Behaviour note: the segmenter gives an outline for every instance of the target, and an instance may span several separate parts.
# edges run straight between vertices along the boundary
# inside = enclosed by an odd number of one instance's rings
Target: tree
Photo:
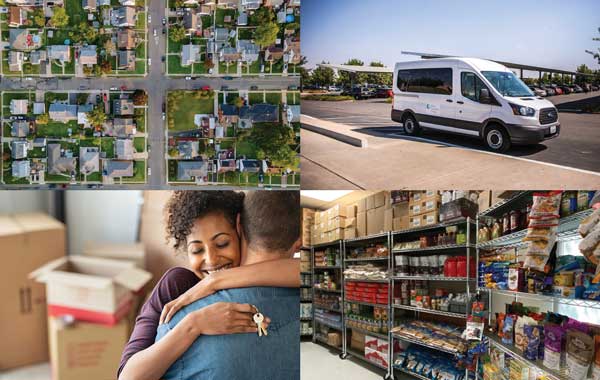
[[[104,45],[103,45],[107,55],[110,56],[112,56],[116,54],[116,46],[114,42],[110,39],[109,39],[105,41]]]
[[[234,101],[234,105],[238,108],[239,108],[243,107],[245,102],[244,98],[240,97],[237,97]]]
[[[112,66],[109,60],[107,59],[103,59],[105,60],[102,60],[100,65],[101,71],[104,74],[109,74],[112,70]]]
[[[371,73],[366,75],[366,79],[369,84],[371,84],[391,86],[392,82],[392,73]],[[369,67],[385,67],[385,65],[379,61],[375,61],[370,63]]]
[[[277,23],[273,22],[267,22],[269,23],[262,24],[257,27],[254,33],[254,39],[256,44],[263,48],[271,45],[275,43],[279,32],[279,27]]]
[[[177,42],[181,41],[186,38],[186,33],[184,28],[180,25],[175,25],[170,28],[169,35],[169,37],[172,41]]]
[[[146,92],[143,90],[138,90],[135,90],[133,96],[133,100],[135,105],[144,105],[146,104],[148,100],[148,96]]]
[[[241,138],[257,148],[258,159],[265,159],[268,157],[272,164],[276,166],[293,169],[297,167],[298,163],[297,153],[292,149],[291,145],[295,143],[295,134],[292,128],[280,124],[264,123],[255,123],[253,127],[248,135]]]
[[[36,8],[33,13],[33,24],[37,27],[41,27],[45,26],[46,20],[44,13],[43,8]]]
[[[107,116],[103,108],[104,107],[98,106],[95,108],[87,114],[87,119],[90,124],[95,127],[101,126],[107,119]]]
[[[45,114],[41,114],[36,117],[36,123],[42,125],[44,125],[48,123],[49,121],[49,114],[47,113],[43,113]]]
[[[185,4],[184,0],[175,0],[174,4],[175,6],[175,8],[183,8]]]
[[[50,19],[50,23],[53,27],[57,28],[61,28],[67,26],[69,21],[69,17],[66,12],[65,8],[61,7],[53,7],[53,14],[51,18]]]
[[[311,83],[318,86],[329,86],[335,82],[335,72],[333,69],[319,66],[312,71],[311,76]]]
[[[81,35],[83,39],[84,40],[90,44],[94,43],[98,36],[98,31],[97,29],[92,27],[86,22],[81,22],[79,25],[79,29],[78,31]]]
[[[297,70],[299,71],[300,75],[300,90],[302,91],[304,87],[304,86],[311,85],[312,83],[312,77],[311,75],[306,68],[302,67],[298,67]]]
[[[271,8],[267,7],[260,7],[249,17],[249,21],[250,25],[259,26],[271,22],[275,20],[275,14]]]
[[[599,65],[600,63],[600,48],[596,48],[598,49],[595,51],[590,50],[586,50],[586,54],[587,53],[593,56],[598,62]],[[600,41],[600,37],[596,37],[591,40],[595,41]],[[598,28],[598,32],[600,32],[600,28]]]

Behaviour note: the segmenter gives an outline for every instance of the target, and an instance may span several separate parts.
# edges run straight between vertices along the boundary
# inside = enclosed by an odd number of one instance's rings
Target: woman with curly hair
[[[171,365],[188,349],[198,336],[257,332],[257,327],[251,318],[255,311],[253,305],[221,302],[202,308],[189,315],[163,338],[155,343],[156,331],[159,324],[167,320],[181,307],[197,299],[205,297],[219,290],[226,289],[258,286],[299,287],[298,262],[292,259],[280,259],[241,266],[239,219],[243,206],[244,193],[231,191],[176,191],[165,207],[167,238],[172,241],[175,249],[187,253],[189,269],[178,267],[169,269],[159,281],[141,310],[129,341],[124,350],[118,372],[119,380],[142,379],[155,380],[160,379]],[[265,316],[266,324],[270,323],[269,317]]]

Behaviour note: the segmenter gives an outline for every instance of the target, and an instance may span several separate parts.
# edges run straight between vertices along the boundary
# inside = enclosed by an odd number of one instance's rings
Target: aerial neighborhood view
[[[0,19],[2,64],[0,69],[1,111],[1,151],[0,187],[137,187],[166,188],[187,186],[291,188],[300,186],[300,104],[299,79],[305,59],[300,53],[300,0],[168,0],[150,3],[145,0],[0,0]]]

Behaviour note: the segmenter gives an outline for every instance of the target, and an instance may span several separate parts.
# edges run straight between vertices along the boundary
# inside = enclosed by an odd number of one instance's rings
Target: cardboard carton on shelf
[[[88,256],[130,261],[135,263],[138,268],[145,269],[145,249],[142,243],[127,244],[113,243],[86,242],[82,253],[84,256]]]
[[[300,271],[303,272],[310,272],[311,268],[310,262],[305,261],[301,261],[300,266]]]
[[[356,227],[356,223],[357,221],[355,217],[351,218],[347,218],[345,219],[344,228]]]
[[[338,332],[331,332],[333,333],[328,333],[328,338],[327,340],[329,345],[336,347],[341,347],[342,343],[342,337],[340,333]]]
[[[48,316],[49,346],[52,375],[52,379],[69,380],[102,380],[115,378],[123,349],[129,338],[130,331],[129,318],[124,319],[114,326],[107,326],[99,324],[76,321],[72,324],[64,322],[63,318]]]
[[[345,228],[346,221],[346,217],[334,217],[336,218],[329,219],[326,225],[326,231],[330,231],[341,228]]]
[[[367,211],[367,235],[372,235],[380,233],[385,231],[385,207],[380,207],[378,208]]]
[[[77,320],[114,325],[129,312],[135,300],[134,293],[142,291],[144,286],[150,281],[152,275],[147,271],[137,268],[135,262],[82,256],[71,256],[54,260],[39,268],[30,274],[30,278],[46,284],[46,297],[48,305],[48,313],[53,316],[68,314],[73,315]]]
[[[363,213],[367,211],[367,204],[368,196],[357,201],[357,214],[359,213]]]
[[[346,218],[354,218],[356,217],[357,209],[357,205],[355,204],[350,205],[346,206]]]
[[[358,237],[362,237],[367,235],[367,212],[359,212],[357,215],[357,233]]]
[[[353,226],[352,226],[344,229],[344,233],[345,239],[353,239],[357,237],[357,228]]]
[[[339,217],[341,217],[345,218],[346,216],[346,207],[342,205],[338,204],[336,204],[336,205],[327,210],[327,218],[329,219],[333,219]]]
[[[414,228],[426,226],[435,224],[439,223],[439,211],[434,211],[416,216],[411,216],[409,219],[409,228]]]
[[[407,217],[409,216],[409,203],[407,202],[402,202],[404,203],[399,203],[392,205],[393,216],[394,218]]]
[[[390,207],[389,209],[384,209],[384,223],[383,230],[385,231],[389,231],[393,230],[393,211]]]
[[[66,242],[65,225],[53,218],[43,213],[29,213],[13,215],[0,215],[0,250],[3,254],[3,264],[5,269],[0,277],[0,293],[3,305],[0,309],[0,323],[7,328],[0,342],[0,370],[6,370],[17,367],[48,361],[47,307],[44,286],[28,278],[30,272],[47,262],[64,256],[66,252]]]
[[[395,218],[393,220],[393,231],[399,231],[404,230],[409,228],[410,219],[408,215],[403,217]]]

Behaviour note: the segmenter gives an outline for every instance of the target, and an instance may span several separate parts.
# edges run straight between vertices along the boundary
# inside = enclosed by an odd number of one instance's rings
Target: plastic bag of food
[[[526,255],[531,255],[548,256],[553,248],[556,241],[555,236],[549,240],[545,240],[529,241],[526,253]]]
[[[523,316],[519,318],[515,324],[515,346],[524,352],[527,345],[527,337],[524,331],[524,327],[527,325],[535,325],[538,323],[532,318],[527,316]]]
[[[524,325],[524,334],[526,338],[526,343],[524,353],[525,358],[532,360],[537,360],[538,356],[539,345],[541,344],[542,329],[541,326],[535,325]]]
[[[539,228],[528,228],[526,236],[523,239],[523,241],[532,241],[545,240],[547,241],[556,237],[556,227],[541,227]]]
[[[502,334],[502,341],[503,343],[512,345],[514,340],[513,338],[514,336],[514,328],[517,318],[518,317],[515,315],[510,314],[505,316]]]
[[[546,324],[544,327],[544,354],[543,365],[554,370],[559,370],[563,359],[562,350],[564,334],[564,329],[560,326],[556,325]]]
[[[591,230],[591,232],[580,242],[579,247],[580,251],[586,256],[593,253],[598,245],[600,244],[600,224],[599,224]]]
[[[533,202],[530,213],[530,219],[543,219],[558,218],[560,217],[559,210],[562,195],[562,191],[553,191],[545,193],[534,193],[533,198]]]
[[[582,220],[579,226],[578,231],[582,237],[586,237],[600,222],[600,207],[587,217]]]
[[[549,219],[531,219],[529,223],[528,228],[542,228],[555,227],[559,225],[559,219],[557,218],[551,218]]]
[[[592,337],[580,331],[574,330],[569,330],[567,333],[566,355],[567,372],[570,380],[584,380],[587,376],[588,371],[593,359],[594,345],[594,341]]]
[[[542,272],[544,272],[545,267],[549,259],[549,256],[545,255],[544,256],[538,255],[527,255],[523,264],[524,268],[536,270]]]

